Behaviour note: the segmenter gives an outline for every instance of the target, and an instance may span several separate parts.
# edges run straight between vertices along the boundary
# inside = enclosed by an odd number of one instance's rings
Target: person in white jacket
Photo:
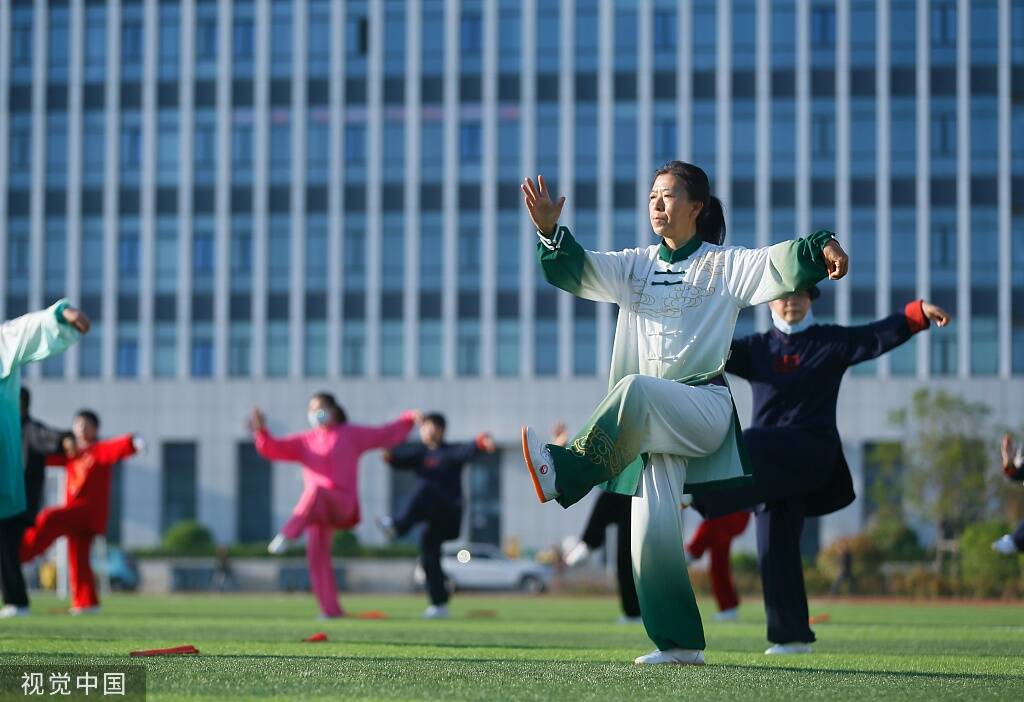
[[[600,483],[610,490],[635,497],[631,512],[631,558],[645,629],[658,649],[635,660],[637,664],[702,664],[706,639],[686,569],[680,509],[683,494],[747,483],[750,479],[732,398],[723,373],[739,310],[810,287],[827,276],[836,280],[846,274],[849,259],[829,231],[819,231],[808,237],[759,249],[723,246],[725,223],[721,202],[711,194],[707,174],[695,165],[673,160],[656,172],[649,196],[650,223],[661,243],[615,252],[585,251],[558,221],[566,198],[553,201],[542,176],[521,185],[527,209],[539,236],[538,255],[546,281],[574,295],[619,305],[608,394],[567,448],[542,443],[530,426],[522,429],[524,458],[538,498],[570,507]]]
[[[21,433],[20,394],[21,380],[20,367],[27,363],[44,360],[65,350],[89,330],[90,322],[88,317],[65,300],[61,300],[44,310],[30,313],[0,324],[0,519],[18,514],[26,510]]]

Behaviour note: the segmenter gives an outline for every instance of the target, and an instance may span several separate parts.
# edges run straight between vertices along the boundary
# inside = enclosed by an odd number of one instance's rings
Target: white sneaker
[[[715,620],[721,622],[732,622],[738,620],[738,608],[734,607],[720,612],[715,615]]]
[[[69,610],[69,614],[73,616],[92,615],[96,615],[101,612],[101,608],[98,604],[93,606],[85,607],[73,607]]]
[[[637,665],[671,664],[682,665],[704,665],[705,661],[703,651],[697,650],[676,649],[664,650],[656,650],[650,653],[636,658],[633,662]]]
[[[12,605],[4,605],[0,610],[0,619],[30,616],[30,610],[28,606],[23,607]]]
[[[622,625],[642,624],[642,616],[637,616],[633,617],[626,615],[621,615],[617,620],[617,624]]]
[[[547,447],[542,443],[534,430],[527,426],[523,426],[521,431],[522,435],[522,445],[524,458],[539,500],[542,503],[552,500],[559,494],[555,486],[555,472],[553,460]]]
[[[579,565],[586,561],[590,555],[591,551],[588,545],[584,542],[580,540],[572,549],[567,552],[564,560],[567,566],[572,567]]]
[[[424,611],[423,616],[424,619],[445,619],[449,618],[449,612],[446,605],[431,605]]]
[[[1005,555],[1013,555],[1018,553],[1017,547],[1011,536],[1009,534],[1005,534],[996,541],[992,543],[992,549],[998,553]]]
[[[386,516],[380,516],[375,519],[375,522],[386,538],[389,542],[394,540],[397,536],[397,532],[394,523],[394,519],[390,516],[384,515]]]
[[[813,649],[811,645],[806,643],[795,642],[786,644],[775,644],[764,651],[765,655],[782,655],[805,654],[813,653]]]
[[[279,555],[285,553],[291,545],[291,541],[281,534],[277,534],[268,545],[267,549],[270,554],[275,555]]]

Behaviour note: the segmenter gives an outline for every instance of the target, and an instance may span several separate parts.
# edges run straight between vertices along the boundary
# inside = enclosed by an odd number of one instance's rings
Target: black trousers
[[[584,531],[582,540],[592,551],[603,546],[607,527],[613,525],[617,526],[616,541],[616,566],[621,606],[625,615],[631,617],[639,617],[641,612],[632,570],[630,539],[630,517],[631,497],[610,492],[602,491],[594,507]]]
[[[804,523],[804,516],[801,506],[793,501],[785,500],[767,504],[765,509],[757,513],[755,518],[756,524],[758,556],[763,587],[767,624],[767,639],[773,643],[810,643],[815,641],[815,636],[808,623],[808,608],[800,549],[801,535]]]
[[[445,581],[441,563],[441,549],[444,542],[458,538],[461,527],[462,504],[453,500],[431,483],[421,483],[414,492],[402,513],[395,521],[395,528],[398,535],[404,535],[419,523],[424,523],[425,527],[420,536],[421,562],[426,581],[428,596],[432,604],[438,606],[446,604],[450,597]]]
[[[29,603],[27,591],[19,555],[20,544],[28,523],[24,515],[19,515],[0,520],[0,581],[4,604],[20,607],[27,607]]]

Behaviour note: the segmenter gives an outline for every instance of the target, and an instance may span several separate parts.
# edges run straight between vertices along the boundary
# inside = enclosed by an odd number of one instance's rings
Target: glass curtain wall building
[[[1024,361],[1024,3],[1019,0],[643,0],[273,0],[11,1],[0,5],[0,309],[7,319],[67,294],[91,314],[95,329],[76,349],[27,372],[45,407],[71,412],[58,398],[99,405],[112,432],[147,423],[155,441],[169,445],[124,474],[123,537],[151,543],[170,508],[209,520],[224,541],[278,518],[296,488],[288,471],[268,471],[245,447],[240,417],[256,402],[281,417],[280,429],[299,429],[305,393],[323,387],[336,389],[354,416],[381,420],[413,401],[449,412],[464,437],[489,424],[507,446],[499,473],[516,471],[515,427],[532,416],[579,421],[604,388],[614,327],[614,309],[558,293],[540,278],[518,187],[523,175],[541,173],[568,201],[564,219],[588,248],[618,249],[651,243],[645,199],[653,169],[675,157],[702,165],[725,204],[730,244],[760,246],[825,228],[834,229],[853,259],[851,274],[839,284],[826,284],[814,310],[819,321],[854,324],[885,316],[918,296],[936,301],[956,317],[950,329],[921,335],[891,355],[856,368],[845,389],[843,423],[857,473],[861,444],[893,437],[870,404],[883,387],[894,403],[921,385],[947,380],[1019,419]],[[507,488],[500,534],[530,533],[532,517],[512,516],[520,492]],[[189,456],[185,487],[164,496],[165,456]],[[376,472],[364,482],[366,500],[391,504],[390,478]],[[275,511],[266,519],[239,520],[241,494]],[[766,328],[765,309],[741,314],[738,334]],[[157,418],[155,404],[175,414]]]

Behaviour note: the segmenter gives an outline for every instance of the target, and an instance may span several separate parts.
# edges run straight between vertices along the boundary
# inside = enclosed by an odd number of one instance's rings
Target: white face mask
[[[794,324],[790,324],[776,314],[775,310],[771,310],[772,320],[776,329],[785,334],[790,335],[799,333],[804,331],[814,324],[813,314],[811,309],[809,308],[805,317],[800,321]]]
[[[324,426],[329,423],[330,417],[328,410],[322,408],[307,414],[307,418],[309,423],[312,428],[318,428]]]

